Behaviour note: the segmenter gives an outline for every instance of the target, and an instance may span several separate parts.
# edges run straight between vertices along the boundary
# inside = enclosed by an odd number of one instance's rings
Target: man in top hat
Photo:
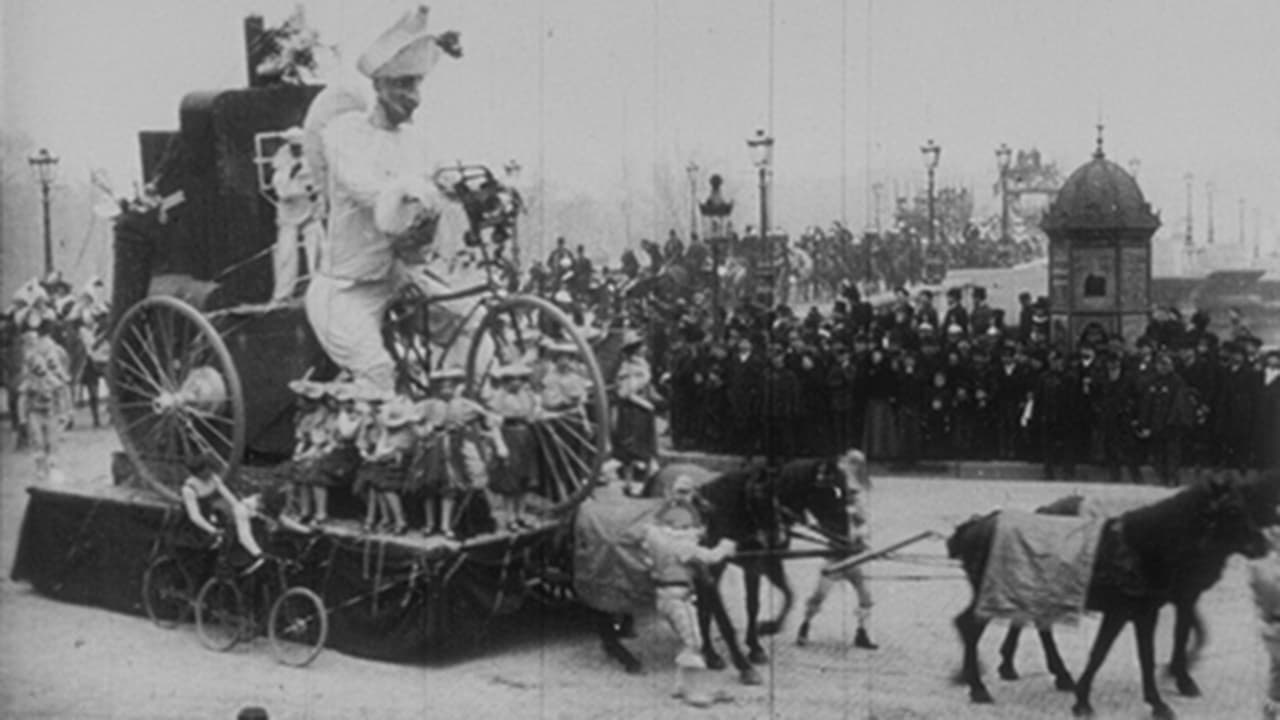
[[[285,300],[292,296],[298,280],[298,245],[303,247],[309,270],[315,268],[319,246],[323,235],[316,206],[316,197],[319,191],[303,153],[304,130],[300,127],[292,127],[282,134],[283,143],[271,158],[272,175],[271,182],[276,198],[277,239],[273,249],[274,286],[272,300],[276,302]]]
[[[307,291],[305,311],[321,345],[338,365],[388,391],[394,385],[394,362],[383,346],[381,330],[382,313],[401,287],[413,283],[430,296],[444,291],[443,283],[422,272],[421,245],[432,242],[447,210],[445,200],[428,178],[433,165],[423,134],[412,119],[422,100],[421,84],[442,54],[459,55],[456,33],[435,36],[427,31],[427,8],[420,6],[405,15],[360,56],[356,68],[372,81],[375,100],[367,111],[355,110],[331,117],[319,135],[326,168],[329,226],[318,266]],[[431,335],[436,338],[460,322],[461,308],[437,304],[431,314]],[[440,237],[452,237],[442,229]]]

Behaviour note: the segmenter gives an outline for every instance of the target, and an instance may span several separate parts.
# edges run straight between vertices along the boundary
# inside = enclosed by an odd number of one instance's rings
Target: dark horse
[[[1182,596],[1173,600],[1175,611],[1174,639],[1168,671],[1175,681],[1180,694],[1189,697],[1200,696],[1199,686],[1190,675],[1191,657],[1188,653],[1188,645],[1194,631],[1197,649],[1203,645],[1205,636],[1204,626],[1196,609],[1199,596],[1217,582],[1219,575],[1200,577],[1203,587],[1188,586],[1184,588]],[[1044,627],[1037,630],[1045,655],[1048,668],[1055,678],[1055,686],[1060,690],[1069,691],[1075,688],[1074,681],[1062,662],[1051,628]],[[1001,661],[997,671],[1002,679],[1015,681],[1019,677],[1014,661],[1022,629],[1020,623],[1011,623],[1000,649]],[[1070,495],[1036,509],[1036,513],[1064,516],[1077,516],[1081,513],[1082,495]]]
[[[746,620],[745,641],[750,662],[762,663],[768,660],[760,643],[760,636],[774,634],[780,631],[793,605],[794,595],[787,578],[783,559],[773,552],[787,549],[789,527],[803,521],[807,512],[816,520],[820,528],[833,528],[848,524],[844,516],[849,472],[841,469],[839,458],[793,460],[776,469],[758,467],[727,473],[701,486],[697,494],[707,506],[707,544],[713,546],[725,537],[736,543],[738,556],[730,559],[743,570],[746,599]],[[759,622],[761,576],[768,579],[783,594],[783,603],[776,617]],[[714,650],[708,631],[710,616],[700,605],[699,614],[706,663],[713,668],[724,667],[724,662]],[[727,565],[712,568],[713,582],[717,585]],[[733,652],[732,631],[724,632],[724,623],[717,622]]]
[[[1092,682],[1120,631],[1130,622],[1134,625],[1144,698],[1157,718],[1174,718],[1173,710],[1162,700],[1154,679],[1154,631],[1160,607],[1186,597],[1189,589],[1209,587],[1219,577],[1229,556],[1237,552],[1253,559],[1265,555],[1268,545],[1261,528],[1280,522],[1275,508],[1280,498],[1280,478],[1275,474],[1244,479],[1236,475],[1218,475],[1202,480],[1171,497],[1105,521],[1097,547],[1093,573],[1086,595],[1086,608],[1104,613],[1086,668],[1075,685],[1076,701],[1072,711],[1078,716],[1092,716],[1090,697]],[[948,542],[949,554],[961,561],[974,593],[973,601],[954,619],[964,645],[962,676],[974,702],[987,703],[993,700],[980,675],[977,654],[978,643],[988,620],[975,614],[975,603],[995,534],[998,511],[963,522]]]

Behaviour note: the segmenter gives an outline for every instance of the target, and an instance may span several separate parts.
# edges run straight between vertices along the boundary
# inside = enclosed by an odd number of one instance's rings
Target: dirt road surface
[[[798,603],[784,633],[767,644],[772,662],[762,668],[765,686],[743,688],[728,671],[714,675],[715,684],[733,694],[733,701],[705,710],[689,709],[669,697],[675,640],[666,627],[646,617],[633,644],[647,665],[646,674],[629,677],[608,661],[586,624],[529,613],[503,625],[499,636],[464,657],[405,666],[369,661],[327,651],[308,669],[278,667],[262,643],[219,654],[203,650],[190,627],[162,631],[143,619],[52,601],[9,579],[30,476],[31,457],[13,452],[13,437],[1,435],[0,556],[6,575],[0,583],[0,718],[233,718],[244,705],[262,705],[274,719],[435,718],[790,718],[808,720],[831,718],[1070,718],[1071,696],[1054,691],[1034,638],[1028,637],[1018,655],[1023,680],[1008,683],[993,677],[1002,626],[994,626],[984,638],[983,653],[996,705],[975,707],[953,681],[961,650],[950,620],[968,601],[968,587],[938,541],[926,541],[869,567],[877,602],[871,632],[882,648],[873,652],[852,648],[854,596],[848,589],[835,593],[813,627],[811,645],[800,649],[792,642],[804,599],[816,578],[818,561],[801,560],[789,565]],[[1266,664],[1245,582],[1244,561],[1234,557],[1222,582],[1201,601],[1212,634],[1196,673],[1205,697],[1182,699],[1164,677],[1160,686],[1181,718],[1256,718],[1259,714]],[[946,531],[971,514],[997,507],[1033,507],[1081,487],[1095,492],[1161,494],[1153,489],[1032,482],[895,477],[876,478],[872,544],[885,544],[931,527]],[[1117,643],[1096,684],[1094,703],[1100,718],[1144,718],[1150,714],[1141,701],[1134,644],[1128,631]],[[63,446],[62,467],[75,482],[107,483],[112,433],[76,428]],[[1059,629],[1059,640],[1069,667],[1079,672],[1098,620],[1088,616],[1076,627]],[[742,621],[740,576],[732,569],[723,587],[732,613]],[[1172,616],[1164,612],[1156,643],[1160,658],[1168,658]],[[779,602],[776,595],[764,603],[767,612]]]

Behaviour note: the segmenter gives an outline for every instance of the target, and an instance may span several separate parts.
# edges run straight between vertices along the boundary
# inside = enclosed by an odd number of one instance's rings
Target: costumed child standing
[[[26,429],[26,435],[35,453],[36,477],[38,482],[47,482],[54,477],[54,463],[60,431],[65,425],[70,408],[66,406],[70,381],[64,352],[51,337],[52,322],[40,323],[35,337],[28,339],[23,358],[21,378],[16,389],[18,397],[17,412],[18,424]]]
[[[735,551],[734,542],[724,539],[714,548],[703,547],[701,541],[705,530],[700,513],[692,499],[696,486],[691,477],[683,476],[673,482],[671,494],[644,529],[642,544],[656,588],[656,608],[679,638],[681,647],[676,657],[676,680],[673,695],[694,707],[707,707],[720,698],[707,692],[700,681],[707,671],[701,651],[702,640],[698,625],[694,579],[707,566],[722,562]]]
[[[357,492],[363,490],[370,496],[371,504],[366,519],[365,532],[378,531],[401,535],[408,530],[400,494],[407,489],[407,475],[412,454],[417,439],[414,426],[421,417],[421,409],[407,398],[395,396],[384,400],[375,411],[370,433],[366,435],[366,444],[362,450],[363,462],[357,474]],[[381,522],[376,518],[381,513]]]
[[[505,516],[507,529],[516,530],[530,526],[525,517],[525,494],[539,490],[540,481],[535,442],[532,425],[540,413],[539,398],[530,386],[531,368],[520,362],[498,368],[492,375],[498,385],[488,400],[489,409],[501,419],[501,434],[508,453],[505,460],[495,465],[495,471],[491,480],[491,490],[497,501],[499,513]]]
[[[424,417],[419,434],[429,438],[421,444],[410,466],[410,487],[424,489],[427,495],[424,511],[426,515],[425,535],[440,533],[449,539],[454,539],[457,516],[457,502],[473,491],[486,489],[489,484],[489,463],[494,456],[505,458],[507,453],[501,434],[497,432],[499,424],[480,403],[460,395],[465,373],[459,368],[444,368],[431,377],[434,400],[424,404]]]
[[[846,550],[853,555],[868,549],[869,531],[870,478],[865,455],[857,450],[849,450],[836,461],[837,470],[845,477],[846,496],[845,501],[848,521]],[[848,581],[857,593],[858,605],[855,614],[858,625],[854,642],[855,647],[875,650],[879,646],[872,642],[866,629],[873,603],[867,580],[861,565],[854,565],[830,576],[820,572],[816,588],[806,602],[805,615],[797,633],[797,645],[805,645],[808,641],[811,622],[821,609],[831,590],[841,581]],[[832,559],[824,568],[829,567],[837,561]]]
[[[294,492],[294,505],[300,522],[323,523],[327,518],[327,488],[323,483],[317,467],[332,443],[336,415],[335,408],[326,405],[328,395],[325,384],[306,380],[296,380],[289,383],[289,387],[299,398],[298,416],[294,435],[295,443],[290,465],[287,473]]]

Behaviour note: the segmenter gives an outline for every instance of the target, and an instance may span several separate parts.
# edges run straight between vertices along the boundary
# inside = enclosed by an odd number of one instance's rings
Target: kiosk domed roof
[[[1042,226],[1045,231],[1105,229],[1145,229],[1153,231],[1160,226],[1160,219],[1151,209],[1134,177],[1119,165],[1108,160],[1099,145],[1092,159],[1075,170],[1064,183],[1045,215]]]

